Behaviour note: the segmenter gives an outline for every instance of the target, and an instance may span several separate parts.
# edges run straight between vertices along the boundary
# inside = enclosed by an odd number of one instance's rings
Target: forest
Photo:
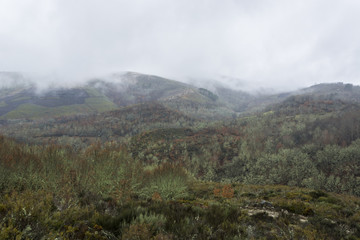
[[[264,98],[256,100],[267,106],[246,112],[234,112],[221,119],[217,115],[224,109],[225,103],[220,96],[200,87],[198,94],[192,89],[186,89],[192,98],[187,97],[181,93],[178,98],[165,102],[159,101],[137,102],[106,111],[34,118],[2,118],[0,126],[0,239],[360,239],[360,107],[356,101],[349,101],[338,95],[317,93],[289,95],[285,98],[271,96],[264,104]],[[349,85],[339,85],[344,92],[344,96],[350,92]],[[240,102],[241,110],[247,104]],[[141,90],[135,89],[136,95]]]

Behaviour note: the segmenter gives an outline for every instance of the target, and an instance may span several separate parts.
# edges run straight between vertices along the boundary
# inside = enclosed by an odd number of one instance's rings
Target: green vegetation
[[[0,239],[360,239],[360,113],[358,87],[340,84],[314,86],[297,94],[281,94],[268,97],[239,96],[240,91],[219,90],[214,93],[157,77],[129,73],[128,81],[118,84],[95,80],[84,88],[55,89],[36,97],[29,89],[3,91],[6,97],[0,99],[0,133],[5,136],[0,136]],[[244,115],[234,113],[248,109],[265,109],[260,112]]]
[[[75,149],[87,148],[89,144],[99,142],[103,144],[114,141],[123,145],[133,159],[142,163],[151,164],[175,163],[181,165],[195,178],[209,181],[238,182],[250,184],[279,184],[317,189],[360,196],[358,165],[360,157],[359,144],[360,130],[360,109],[355,106],[350,107],[341,105],[329,112],[323,107],[317,113],[309,112],[300,114],[296,111],[283,112],[283,107],[278,112],[276,109],[256,115],[227,121],[210,123],[193,119],[181,113],[167,108],[160,104],[141,104],[101,114],[63,117],[50,120],[31,121],[6,125],[1,132],[20,141],[45,144],[49,141],[63,145],[70,145]]]
[[[116,144],[93,145],[76,154],[70,147],[21,145],[0,136],[0,177],[0,239],[9,239],[176,239],[298,239],[355,239],[360,237],[360,199],[356,197],[306,189],[276,185],[259,186],[238,184],[223,184],[211,182],[200,182],[190,177],[182,167],[174,164],[164,164],[149,168],[128,156],[125,149]]]
[[[89,97],[85,99],[85,105],[89,106],[93,111],[98,112],[104,112],[114,110],[118,108],[114,103],[101,93],[98,91],[96,89],[87,87],[86,90],[86,91],[89,95]]]
[[[104,112],[113,110],[117,109],[117,106],[113,103],[111,101],[107,100],[102,97],[90,97],[85,100],[85,105],[86,105],[95,112]]]
[[[106,112],[101,114],[66,116],[56,118],[22,121],[21,124],[9,124],[4,128],[0,129],[1,132],[18,140],[34,143],[47,144],[50,139],[53,143],[62,144],[69,144],[76,148],[86,147],[90,144],[99,141],[104,142],[111,141],[124,142],[130,137],[138,134],[144,131],[161,128],[165,129],[172,128],[177,128],[195,125],[198,121],[187,116],[158,104],[140,104],[124,108],[114,111]],[[176,133],[184,132],[181,130]]]
[[[75,115],[81,113],[95,113],[108,111],[116,109],[117,107],[114,103],[107,99],[103,96],[91,96],[86,98],[84,104],[77,104],[54,106],[44,106],[33,103],[24,103],[19,105],[14,109],[1,116],[2,119],[15,119],[28,118],[32,119],[47,118],[62,116],[66,116]],[[23,97],[12,100],[14,103],[25,100],[31,100],[31,97]],[[55,98],[47,98],[48,102],[50,100],[61,101],[61,99]],[[0,107],[5,107],[9,104],[4,103],[3,101]]]
[[[1,118],[6,119],[10,119],[33,118],[41,118],[48,117],[72,115],[77,114],[83,112],[93,112],[93,110],[87,106],[85,105],[76,105],[56,107],[44,107],[39,105],[31,104],[23,104],[16,108],[15,110],[8,113],[1,117]]]
[[[359,110],[352,109],[339,117],[334,117],[338,114],[284,116],[275,114],[262,114],[255,117],[249,117],[243,118],[223,124],[219,124],[199,129],[177,129],[177,134],[173,129],[149,131],[134,137],[128,144],[129,150],[134,158],[148,163],[159,162],[177,162],[183,164],[195,177],[205,180],[233,182],[241,182],[251,184],[280,184],[318,189],[329,191],[359,195],[359,176],[358,168],[360,156],[360,146],[358,129],[360,129]]]
[[[26,100],[30,100],[31,98],[32,97],[25,96],[23,97],[17,97],[13,99],[12,98],[10,102],[18,102]]]
[[[210,91],[206,89],[202,88],[199,88],[198,90],[200,94],[201,94],[209,98],[214,101],[216,101],[219,97]]]

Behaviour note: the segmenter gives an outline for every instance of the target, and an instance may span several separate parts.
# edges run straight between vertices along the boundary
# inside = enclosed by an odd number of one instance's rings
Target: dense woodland
[[[226,111],[225,118],[220,121],[218,117],[225,107],[225,102],[217,95],[205,89],[199,89],[197,96],[191,88],[191,98],[171,98],[168,102],[154,101],[142,102],[98,113],[56,116],[43,118],[12,119],[4,118],[0,123],[0,183],[0,239],[353,239],[360,238],[360,108],[351,86],[336,84],[336,89],[340,88],[343,92],[332,94],[310,94],[271,96],[268,105],[261,110],[229,114],[229,107]],[[242,102],[238,106],[233,102],[233,109],[246,109],[251,104]],[[146,85],[146,89],[155,89],[162,84],[161,79],[154,86]],[[125,101],[111,92],[113,98],[120,102]],[[133,87],[133,92],[139,95],[139,90]],[[231,99],[243,99],[233,96],[228,94]],[[263,99],[251,99],[264,103]]]

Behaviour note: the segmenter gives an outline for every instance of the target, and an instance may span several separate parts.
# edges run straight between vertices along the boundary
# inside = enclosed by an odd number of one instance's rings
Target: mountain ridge
[[[245,114],[249,114],[275,108],[283,103],[291,102],[295,99],[318,99],[330,101],[334,100],[355,103],[360,103],[360,87],[351,84],[337,83],[322,83],[294,91],[275,94],[253,94],[240,90],[236,90],[222,86],[215,86],[213,91],[203,88],[153,75],[130,72],[113,74],[105,78],[95,78],[75,87],[57,87],[38,90],[34,84],[28,82],[22,74],[9,72],[0,72],[0,78],[6,79],[6,83],[0,90],[0,119],[11,119],[53,117],[66,115],[99,113],[117,109],[135,104],[151,102],[157,102],[195,118],[219,120]],[[12,87],[7,84],[13,80]]]

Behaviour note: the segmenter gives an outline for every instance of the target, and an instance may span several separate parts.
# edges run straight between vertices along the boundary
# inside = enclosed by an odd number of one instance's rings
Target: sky
[[[199,0],[30,0],[0,0],[0,71],[10,71],[36,73],[43,76],[39,81],[45,82],[49,79],[55,79],[59,82],[74,82],[89,78],[118,72],[131,71],[161,76],[184,82],[208,83],[215,80],[236,88],[289,90],[325,82],[345,82],[360,85],[360,0],[354,0]]]

